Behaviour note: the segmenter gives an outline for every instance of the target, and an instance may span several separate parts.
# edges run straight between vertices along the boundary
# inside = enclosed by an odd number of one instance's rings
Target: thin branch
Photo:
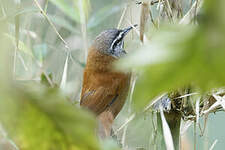
[[[129,116],[131,112],[131,107],[133,95],[136,81],[137,80],[137,76],[134,74],[133,74],[130,80],[131,80],[130,83],[131,81],[130,90],[129,94],[130,92],[128,99],[128,112]],[[124,148],[125,146],[125,142],[126,134],[128,126],[128,124],[127,124],[124,129],[123,132],[121,143]]]
[[[28,67],[26,65],[24,60],[20,54],[19,52],[17,55],[19,58],[26,72],[27,70],[28,72]],[[16,49],[16,51],[17,51],[17,50]],[[15,51],[15,53],[16,53],[16,52]]]
[[[197,22],[197,12],[198,4],[198,0],[196,0],[196,3],[194,11],[194,14],[195,18],[194,16],[195,20],[194,18],[195,22]]]
[[[196,92],[197,93],[192,93],[183,95],[175,98],[173,99],[179,99],[187,97],[194,95],[200,94]]]
[[[213,143],[209,150],[213,150],[214,148],[214,147],[218,141],[217,138]]]
[[[153,5],[159,3],[159,0],[155,0],[157,1],[151,1],[151,3],[149,4]]]
[[[194,143],[193,147],[194,145],[194,150],[196,150],[197,146],[197,134],[196,125],[196,121],[194,121]]]
[[[43,72],[47,80],[52,88],[54,87],[54,85],[52,81],[49,77],[45,71]]]
[[[117,28],[118,30],[121,26],[122,22],[124,19],[124,17],[127,11],[128,5],[126,5],[123,10],[122,14],[119,21]]]
[[[129,20],[127,20],[128,24],[133,27],[133,28],[135,32],[139,37],[140,39],[140,34],[138,33],[140,33],[138,29],[132,24],[131,23]],[[145,34],[144,35],[144,43],[147,42],[149,41]],[[143,44],[143,43],[139,42],[142,44]]]
[[[128,117],[124,124],[123,124],[113,133],[118,134],[118,132],[122,129],[131,121],[136,117],[136,113],[132,114],[129,118]]]
[[[49,0],[46,0],[45,5],[44,12],[47,13],[47,11]]]
[[[188,12],[187,12],[179,22],[179,24],[189,24],[193,18],[194,18],[196,13],[198,13],[203,3],[203,1],[200,1],[198,5],[199,6],[197,6],[197,2],[195,1],[192,5]],[[195,13],[195,8],[197,7],[196,12]]]
[[[41,7],[37,0],[34,0],[35,4],[36,4],[40,11],[43,15],[45,18],[49,23],[57,35],[64,44],[65,47],[68,51],[69,49],[69,47],[66,41],[65,41],[57,30],[55,26],[51,21],[45,12]]]
[[[81,25],[82,36],[83,40],[84,56],[85,57],[84,60],[88,59],[87,58],[88,53],[88,49],[87,45],[88,47],[87,36],[87,28],[86,19],[85,12],[83,6],[83,2],[82,0],[78,0],[79,8],[80,19]]]
[[[149,14],[150,12],[150,17],[151,21],[156,29],[158,29],[158,28],[153,18],[152,11],[151,13],[151,9],[150,7],[150,10]]]
[[[166,6],[167,9],[166,9],[168,13],[170,18],[171,18],[171,19],[173,23],[173,15],[172,10],[170,4],[168,0],[165,0]]]

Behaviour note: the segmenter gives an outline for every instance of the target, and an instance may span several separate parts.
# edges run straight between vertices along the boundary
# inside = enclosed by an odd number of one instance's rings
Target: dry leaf
[[[140,24],[140,39],[143,43],[143,39],[145,30],[145,26],[147,21],[149,17],[150,7],[149,9],[149,4],[147,2],[143,2],[142,5],[141,11]]]

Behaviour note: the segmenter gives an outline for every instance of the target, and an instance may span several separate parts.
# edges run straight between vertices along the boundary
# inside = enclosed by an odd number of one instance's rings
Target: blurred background
[[[126,150],[160,149],[160,137],[155,129],[156,113],[151,110],[135,113],[141,110],[151,102],[154,97],[168,91],[172,91],[186,85],[193,85],[193,93],[198,93],[196,97],[191,97],[194,110],[199,98],[202,105],[210,95],[216,94],[221,97],[221,103],[217,104],[225,107],[224,92],[225,74],[224,69],[225,59],[225,13],[223,7],[225,3],[221,0],[216,3],[207,0],[186,0],[146,0],[142,1],[128,0],[29,0],[0,0],[0,43],[1,47],[0,56],[0,150],[33,150],[37,149],[48,150],[52,149],[57,150],[76,150],[119,149],[118,143]],[[124,28],[135,24],[139,25],[126,37],[125,48],[129,53],[128,57],[119,62],[120,69],[134,69],[133,86],[137,80],[135,91],[131,90],[124,108],[117,118],[113,127],[119,142],[111,139],[103,142],[96,137],[95,133],[96,121],[91,113],[79,109],[79,102],[82,83],[83,70],[85,66],[88,49],[94,39],[101,31],[111,28]],[[185,150],[200,149],[221,150],[225,145],[224,127],[225,123],[222,111],[205,115],[202,109],[199,113],[195,112],[196,116],[200,117],[196,124],[196,120],[182,121],[181,130],[181,149]],[[206,125],[203,137],[200,127]]]

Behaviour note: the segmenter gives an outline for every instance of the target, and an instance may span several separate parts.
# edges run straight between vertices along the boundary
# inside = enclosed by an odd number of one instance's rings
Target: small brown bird
[[[116,29],[111,29],[104,31],[98,35],[89,50],[86,67],[84,68],[83,83],[80,105],[87,108],[96,114],[98,119],[100,123],[99,132],[99,136],[103,138],[109,136],[110,136],[113,121],[122,108],[125,102],[128,92],[130,84],[130,73],[126,73],[120,72],[113,70],[112,63],[125,55],[127,53],[124,49],[124,38],[127,34],[133,27],[130,27],[122,30]]]

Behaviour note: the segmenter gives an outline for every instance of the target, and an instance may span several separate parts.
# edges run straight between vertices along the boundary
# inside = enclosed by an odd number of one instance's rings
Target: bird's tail
[[[112,126],[114,118],[114,116],[112,112],[110,111],[105,111],[101,113],[98,117],[99,122],[98,135],[101,137],[99,138],[103,138],[103,139],[110,136],[111,134]]]

